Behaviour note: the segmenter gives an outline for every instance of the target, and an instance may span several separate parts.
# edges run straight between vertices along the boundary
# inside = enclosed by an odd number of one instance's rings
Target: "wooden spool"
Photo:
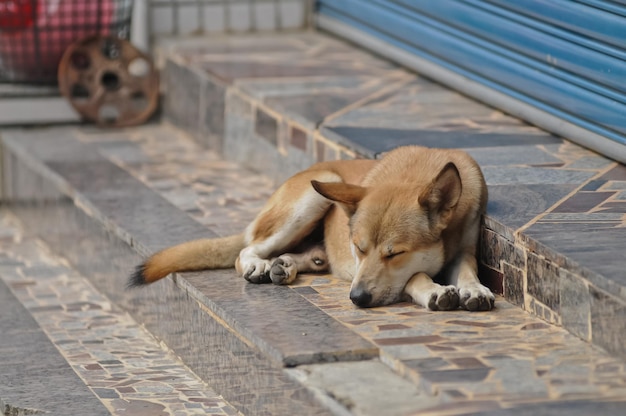
[[[151,59],[133,46],[128,41],[112,36],[93,36],[79,40],[66,49],[58,67],[58,80],[60,91],[70,102],[73,107],[86,119],[102,126],[124,127],[141,124],[147,120],[157,108],[159,96],[159,83],[158,74]]]

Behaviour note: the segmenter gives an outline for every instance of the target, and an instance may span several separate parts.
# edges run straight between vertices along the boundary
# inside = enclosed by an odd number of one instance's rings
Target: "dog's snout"
[[[353,288],[350,292],[350,298],[353,303],[357,306],[361,307],[365,307],[369,306],[372,300],[372,295],[368,291],[357,288]]]

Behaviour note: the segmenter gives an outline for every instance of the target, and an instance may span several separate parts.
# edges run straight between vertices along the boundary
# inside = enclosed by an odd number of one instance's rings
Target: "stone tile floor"
[[[348,285],[329,276],[303,276],[292,288],[319,308],[357,333],[374,342],[381,350],[381,359],[395,370],[421,386],[431,394],[441,397],[441,406],[430,410],[454,414],[520,407],[540,403],[562,404],[575,407],[577,403],[622,403],[626,394],[626,369],[622,360],[576,338],[563,329],[547,324],[498,298],[496,309],[490,313],[476,314],[458,311],[444,313],[426,311],[412,304],[401,304],[375,309],[356,309],[347,298]],[[210,151],[201,149],[175,129],[163,125],[146,127],[115,135],[84,131],[77,136],[83,140],[96,143],[103,154],[135,176],[210,229],[221,235],[243,229],[273,189],[271,182],[232,163],[225,162]],[[625,401],[617,407],[626,411]]]
[[[0,277],[32,315],[68,363],[95,395],[113,415],[153,416],[162,415],[233,415],[239,413],[194,374],[173,354],[127,314],[114,305],[62,259],[52,254],[42,242],[23,234],[17,221],[7,210],[1,210],[0,215]]]
[[[174,39],[161,48],[167,62],[163,77],[167,92],[163,109],[167,118],[189,132],[201,143],[209,144],[231,159],[282,178],[317,161],[361,157],[377,157],[391,148],[406,144],[465,149],[480,163],[487,180],[490,195],[483,233],[481,278],[515,304],[549,322],[564,326],[580,337],[626,358],[626,343],[623,336],[626,313],[626,277],[621,259],[626,248],[624,236],[626,209],[623,190],[626,186],[626,168],[618,163],[483,104],[331,36],[311,31],[291,34],[235,35],[217,38]]]

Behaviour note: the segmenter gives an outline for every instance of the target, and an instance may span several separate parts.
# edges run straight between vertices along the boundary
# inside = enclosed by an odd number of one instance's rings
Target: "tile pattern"
[[[437,395],[442,400],[432,411],[446,410],[450,414],[463,414],[470,408],[477,412],[513,408],[531,403],[557,402],[575,399],[586,401],[620,401],[626,390],[625,379],[626,371],[623,362],[580,340],[563,330],[542,322],[500,298],[493,313],[469,314],[465,312],[433,313],[407,303],[372,309],[356,309],[348,298],[349,285],[328,275],[303,275],[291,289],[356,333],[371,341],[380,349],[381,359],[394,370],[411,380],[431,395]],[[163,194],[178,190],[180,198],[169,198],[172,202],[198,219],[210,216],[242,224],[252,219],[259,202],[272,190],[271,182],[255,183],[256,193],[247,194],[248,180],[259,177],[218,159],[209,151],[202,152],[182,137],[170,141],[176,130],[165,127],[169,134],[153,135],[154,126],[134,130],[129,140],[138,146],[138,153],[150,154],[142,163],[126,163],[109,148],[103,152],[153,189],[158,189],[159,181],[154,181],[154,171],[158,169],[162,177],[171,177],[171,186]],[[200,164],[198,170],[214,183],[213,197],[218,199],[223,192],[232,192],[236,201],[246,196],[249,210],[241,210],[240,204],[220,205],[206,196],[184,191],[193,188],[198,178],[182,176],[180,181],[175,173],[185,166],[191,169],[194,163]],[[491,251],[485,261],[493,263],[505,257],[509,268],[526,268],[527,262],[540,269],[541,259],[528,261],[526,252],[508,240],[505,245],[492,242],[501,236],[485,228],[489,234]],[[575,284],[560,286],[561,280],[553,280],[551,293],[538,292],[542,299],[560,300],[560,290],[574,291]],[[189,282],[197,289],[209,284],[205,274],[190,278]],[[579,314],[578,301],[568,296],[570,310]],[[97,136],[84,135],[82,139],[98,142]],[[197,200],[200,212],[188,208]],[[204,292],[215,294],[219,283]],[[226,165],[233,169],[224,171],[212,168]],[[208,224],[209,228],[218,232],[215,224]],[[267,287],[270,292],[283,288]],[[231,213],[232,218],[224,217],[225,213]],[[168,152],[158,151],[167,146]]]
[[[462,311],[432,313],[411,304],[403,303],[382,308],[357,309],[348,301],[348,284],[328,276],[303,276],[292,287],[278,287],[234,284],[237,293],[203,291],[203,279],[228,279],[213,272],[186,276],[189,293],[200,290],[206,297],[205,302],[241,305],[241,297],[274,299],[289,292],[341,323],[347,329],[369,340],[379,348],[382,362],[439,401],[428,410],[432,413],[463,414],[539,406],[554,403],[569,409],[601,402],[607,409],[606,414],[622,414],[626,381],[624,361],[580,340],[565,331],[534,318],[499,297],[493,312],[472,314]],[[225,222],[244,223],[250,220],[264,197],[273,188],[269,181],[203,151],[168,126],[145,126],[120,134],[82,130],[76,136],[97,147],[102,154],[158,192],[167,195],[172,204],[196,218],[204,218],[209,214]],[[144,314],[148,320],[155,319],[172,330],[180,318],[188,323],[177,327],[175,336],[170,339],[194,368],[199,368],[227,390],[242,388],[243,384],[227,384],[223,381],[233,369],[242,369],[224,362],[219,354],[198,354],[198,347],[213,351],[226,349],[248,364],[250,369],[245,378],[276,372],[275,368],[260,367],[257,353],[241,348],[242,341],[222,345],[218,341],[217,330],[209,327],[206,317],[195,308],[197,298],[170,290],[177,284],[169,279],[133,295],[138,305],[157,305],[156,300],[166,299],[168,307],[181,309],[175,313],[154,307],[151,313]],[[528,262],[528,253],[515,244],[515,236],[508,240],[506,233],[498,233],[499,223],[486,221],[491,239],[504,240],[503,245],[490,244],[494,251],[484,259],[494,263],[505,257],[510,268],[522,268],[534,261],[540,266],[542,258]],[[589,304],[589,311],[601,311],[593,302],[606,305],[606,314],[590,330],[610,334],[612,342],[618,341],[609,323],[611,314],[621,313],[619,305],[611,303],[603,294],[594,292],[596,297]],[[234,195],[232,204],[214,204],[210,210],[194,202],[226,194]],[[237,397],[237,408],[250,410],[250,400],[260,404],[265,398],[248,392]],[[563,302],[562,281],[551,275],[559,295],[550,295],[562,308],[576,309],[574,302]],[[201,195],[194,190],[200,175],[215,187],[209,195]],[[587,283],[569,275],[568,279],[577,283],[566,285],[566,289],[575,293],[587,288]],[[291,397],[304,398],[306,392],[295,390],[285,381],[285,392]],[[241,312],[250,321],[264,314],[264,310],[253,309]],[[218,234],[226,231],[222,224],[208,226],[207,232]],[[88,247],[84,240],[81,247],[89,253],[104,253],[99,247]],[[248,194],[250,183],[255,180],[255,192]],[[95,281],[105,280],[108,274],[101,274]],[[274,323],[264,317],[259,324]],[[93,267],[91,259],[87,259],[87,266]],[[260,391],[267,386],[255,384]],[[552,274],[560,269],[551,267]],[[212,205],[216,200],[204,200]],[[231,220],[225,213],[235,215]],[[112,258],[108,252],[103,258]],[[165,189],[158,188],[167,182]]]
[[[591,317],[601,316],[601,303],[591,301],[597,290],[608,296],[617,320],[626,319],[626,277],[621,259],[626,248],[626,241],[623,237],[626,211],[626,167],[565,140],[552,135],[346,44],[316,33],[275,35],[259,38],[235,36],[190,46],[183,40],[167,52],[168,62],[183,69],[191,67],[204,83],[223,86],[223,137],[219,147],[227,158],[238,161],[280,180],[316,161],[362,157],[374,158],[399,145],[414,144],[437,147],[466,149],[482,166],[488,185],[490,196],[483,234],[481,273],[484,279],[508,299],[549,322],[561,324],[573,332],[626,357],[626,342],[616,343],[598,324],[595,332],[588,328]],[[560,301],[562,294],[571,292],[562,278],[566,274],[585,283],[575,289],[584,305],[592,305],[589,311],[581,311]],[[243,57],[241,50],[257,50]]]
[[[52,255],[43,243],[22,233],[14,218],[3,210],[0,215],[0,264],[3,280],[32,315],[73,369],[113,415],[186,415],[197,414],[230,415],[239,414],[223,398],[215,393],[168,350],[125,313],[113,305],[86,280],[62,260]]]
[[[68,189],[73,200],[63,199],[45,204],[20,204],[14,211],[30,230],[61,254],[93,284],[171,348],[197,374],[244,414],[328,414],[325,404],[314,394],[285,373],[285,365],[372,357],[378,352],[371,343],[357,338],[346,328],[286,287],[274,289],[269,286],[248,285],[243,279],[233,280],[234,270],[216,270],[209,276],[196,276],[217,285],[218,291],[206,291],[197,283],[191,286],[192,275],[178,276],[138,290],[130,291],[125,288],[127,276],[141,260],[141,256],[177,242],[216,235],[104,157],[97,151],[116,156],[130,165],[144,159],[128,142],[122,142],[119,132],[105,131],[97,143],[79,143],[70,130],[50,129],[37,133],[3,135],[5,155],[30,155],[30,165],[19,156],[22,177],[50,188]],[[256,317],[269,314],[267,322]],[[237,180],[246,182],[245,175]]]
[[[499,298],[496,309],[489,313],[430,312],[406,303],[373,309],[359,309],[354,307],[346,296],[348,285],[329,276],[307,276],[300,279],[293,289],[354,331],[371,340],[381,348],[381,359],[401,374],[418,384],[429,393],[441,396],[441,404],[427,410],[434,413],[445,409],[448,414],[466,414],[471,407],[472,412],[514,408],[532,403],[558,402],[577,399],[582,403],[597,401],[620,402],[622,410],[626,407],[623,396],[626,391],[626,368],[622,360],[608,355],[599,349],[578,339],[564,330],[545,323]],[[577,405],[571,404],[569,410]]]
[[[258,212],[274,190],[274,183],[267,176],[242,173],[241,165],[221,159],[214,151],[200,148],[187,135],[167,124],[158,124],[130,130],[114,135],[86,129],[76,132],[76,137],[86,143],[92,143],[98,146],[102,154],[140,180],[178,208],[186,212],[194,219],[219,236],[224,236],[242,232]]]

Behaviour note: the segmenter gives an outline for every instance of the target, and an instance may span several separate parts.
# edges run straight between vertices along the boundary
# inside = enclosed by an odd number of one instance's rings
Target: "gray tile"
[[[564,162],[536,145],[514,145],[494,147],[487,147],[469,148],[465,149],[482,167],[491,166],[528,165],[535,165],[561,164]]]
[[[278,137],[278,124],[276,119],[272,116],[262,110],[257,108],[256,112],[255,123],[255,130],[256,134],[265,139],[269,143],[277,147]]]
[[[327,131],[334,133],[334,137],[339,139],[339,143],[351,148],[363,148],[378,154],[403,145],[419,145],[428,147],[447,148],[468,148],[477,147],[512,146],[553,143],[560,140],[550,136],[543,136],[508,133],[496,133],[477,130],[473,131],[468,128],[453,130],[435,130],[426,128],[402,129],[372,127],[326,126],[321,129],[323,135]]]
[[[224,133],[224,124],[226,87],[215,80],[211,79],[207,79],[200,94],[200,124],[199,129],[200,139],[205,138],[207,144],[209,148],[214,149],[218,152],[222,150]]]
[[[211,387],[222,394],[226,400],[243,413],[288,414],[329,414],[308,390],[285,374],[283,364],[268,358],[267,354],[245,341],[230,328],[223,326],[223,321],[214,319],[196,300],[169,278],[156,284],[132,291],[125,290],[124,282],[126,274],[142,259],[129,246],[72,205],[58,205],[18,210],[20,219],[38,232],[43,239],[63,256],[98,289],[107,295],[113,303],[120,306],[145,325],[150,332],[163,341],[202,379],[211,381]],[[56,224],[64,224],[60,229]]]
[[[1,278],[0,281],[0,351],[3,358],[0,364],[0,401],[15,408],[37,409],[54,415],[81,414],[88,408],[91,415],[109,415],[109,412],[82,381],[39,327],[30,314],[12,294]]]
[[[201,106],[200,96],[204,91],[203,85],[204,81],[196,72],[185,66],[168,59],[165,64],[163,75],[164,82],[168,89],[165,95],[163,104],[165,113],[168,119],[177,125],[195,135],[199,132],[201,116],[200,110]]]
[[[559,314],[560,308],[560,281],[559,268],[551,262],[532,253],[528,253],[527,264],[527,292],[555,312]]]
[[[567,185],[571,184],[577,187],[595,175],[593,172],[562,169],[554,169],[534,167],[493,167],[489,166],[482,169],[486,180],[489,185],[515,185],[519,184],[530,185]]]
[[[626,242],[624,238],[624,230],[602,222],[567,222],[543,223],[537,223],[528,228],[525,232],[528,237],[536,240],[554,252],[558,253],[566,259],[568,269],[583,276],[596,286],[604,289],[623,297],[625,294],[615,289],[626,287],[626,276],[624,272],[623,263],[617,260],[622,258],[626,248]]]
[[[516,246],[504,237],[493,231],[483,227],[481,238],[480,258],[483,263],[498,270],[501,270],[501,262],[505,262],[520,269],[525,269],[526,265],[526,255],[522,249]]]
[[[524,275],[522,269],[512,266],[505,262],[502,265],[504,295],[507,300],[515,305],[522,307],[525,305],[524,286]]]
[[[373,344],[354,334],[316,307],[288,287],[268,284],[257,285],[248,283],[233,270],[187,274],[184,277],[187,282],[186,288],[240,333],[268,352],[273,358],[287,366],[325,362],[373,358],[378,355],[378,350]]]
[[[560,287],[560,312],[562,325],[574,334],[585,340],[590,340],[590,297],[589,290],[583,278],[560,268],[560,277],[559,281]]]
[[[626,342],[624,342],[624,334],[626,334],[626,303],[592,286],[589,286],[590,300],[591,324],[591,335],[593,342],[601,346],[610,352],[622,356],[626,356]]]
[[[576,184],[519,184],[495,185],[488,182],[489,186],[489,197],[487,209],[487,214],[491,217],[510,228],[515,229],[521,227],[545,212],[551,206],[576,188]]]
[[[478,416],[533,416],[537,415],[548,416],[587,416],[593,414],[600,414],[610,416],[618,416],[623,415],[626,408],[626,401],[595,401],[597,400],[572,399],[546,403],[524,404],[517,405],[507,409],[483,412],[473,414]]]

